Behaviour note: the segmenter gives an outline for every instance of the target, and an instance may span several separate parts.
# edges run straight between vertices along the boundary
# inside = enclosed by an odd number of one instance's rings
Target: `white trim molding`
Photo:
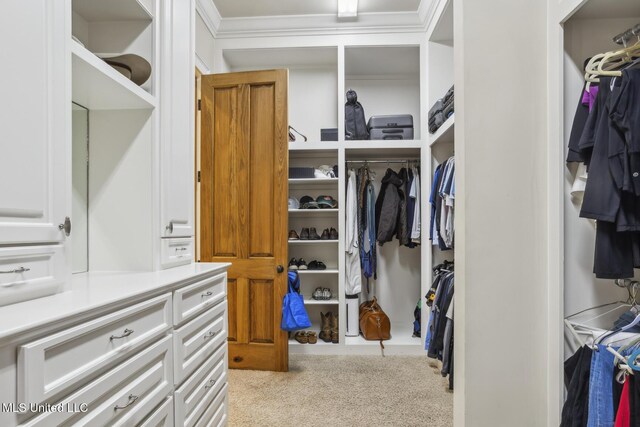
[[[196,11],[201,17],[214,37],[216,37],[221,25],[222,18],[217,8],[212,0],[196,0]]]

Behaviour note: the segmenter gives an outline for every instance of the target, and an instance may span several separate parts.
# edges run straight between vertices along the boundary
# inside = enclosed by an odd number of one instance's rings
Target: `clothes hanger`
[[[640,35],[635,35],[639,38],[634,45],[627,47],[625,42],[625,48],[617,51],[612,51],[605,54],[605,55],[598,64],[596,74],[603,76],[612,76],[614,77],[623,75],[619,68],[625,64],[632,61],[636,58],[640,57]],[[605,70],[605,64],[607,68]]]
[[[624,332],[632,328],[640,323],[640,314],[637,314],[633,321],[617,330],[609,331],[604,333],[593,342],[597,344],[600,343],[605,339],[617,334],[621,332]],[[631,308],[635,308],[638,306],[636,297],[640,286],[640,282],[635,281],[631,281],[628,288],[629,295],[629,299],[628,303],[632,305]]]

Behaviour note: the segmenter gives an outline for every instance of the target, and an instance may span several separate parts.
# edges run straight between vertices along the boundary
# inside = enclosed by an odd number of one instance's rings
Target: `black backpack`
[[[365,140],[369,139],[369,134],[362,105],[357,100],[357,96],[356,92],[350,89],[346,94],[347,101],[345,104],[345,136],[347,140]]]

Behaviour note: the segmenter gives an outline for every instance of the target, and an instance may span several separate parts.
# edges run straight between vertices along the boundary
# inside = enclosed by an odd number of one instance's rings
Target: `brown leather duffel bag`
[[[388,340],[391,338],[390,329],[390,322],[389,317],[383,312],[375,297],[371,301],[367,301],[361,304],[359,310],[359,321],[360,331],[366,340],[379,340],[382,348],[384,349],[383,340]]]

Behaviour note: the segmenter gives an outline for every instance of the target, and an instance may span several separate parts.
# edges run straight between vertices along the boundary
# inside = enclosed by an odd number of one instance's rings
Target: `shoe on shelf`
[[[339,343],[338,324],[338,314],[336,313],[335,315],[330,318],[331,336],[331,342],[335,344]]]
[[[330,239],[330,235],[329,230],[325,228],[322,233],[321,237],[319,238],[322,240],[328,240]]]
[[[302,240],[309,240],[309,228],[302,228],[300,236],[301,241]]]
[[[321,330],[319,334],[319,338],[325,342],[332,342],[331,331],[331,327],[333,315],[331,311],[326,314],[321,313]]]
[[[330,289],[328,288],[325,288],[323,289],[322,290],[323,299],[325,300],[329,300],[332,298],[332,294]]]
[[[299,331],[295,333],[294,338],[296,341],[302,344],[307,344],[309,341],[307,334],[305,331]]]
[[[308,268],[310,270],[326,270],[326,265],[321,261],[314,260],[309,263]]]
[[[293,271],[298,270],[298,261],[296,258],[292,258],[289,263],[288,265],[288,269]]]
[[[307,331],[306,334],[308,341],[309,344],[316,344],[318,339],[316,332],[312,331]]]
[[[295,230],[290,230],[289,232],[288,239],[291,240],[299,240],[300,238],[298,234]]]
[[[329,238],[332,240],[338,240],[338,233],[336,229],[332,227],[329,231]]]
[[[297,263],[297,269],[300,270],[307,270],[308,268],[307,264],[305,260],[301,258]]]
[[[309,239],[312,240],[319,240],[320,238],[320,237],[317,232],[315,227],[311,227],[309,230]]]
[[[312,297],[314,300],[322,300],[324,295],[323,290],[319,287],[314,290]]]

